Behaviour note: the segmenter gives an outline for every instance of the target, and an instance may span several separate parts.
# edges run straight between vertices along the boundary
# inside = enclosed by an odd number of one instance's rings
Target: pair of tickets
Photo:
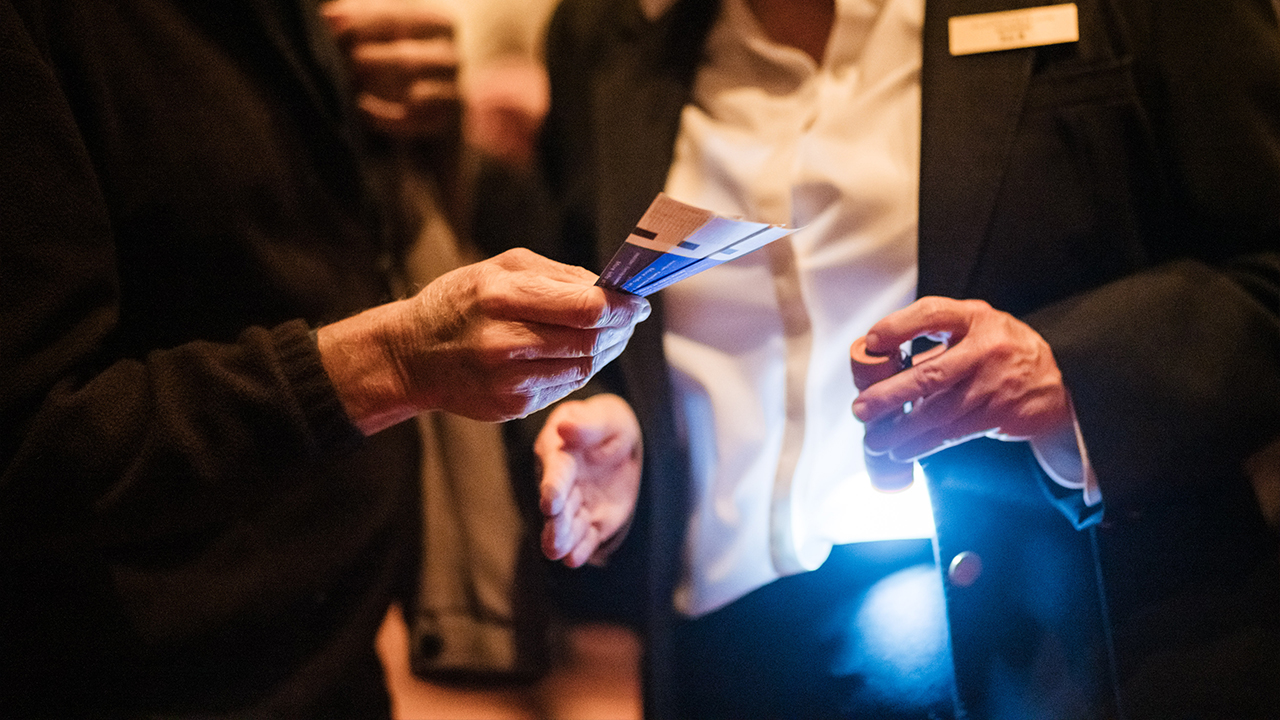
[[[674,200],[660,192],[628,237],[606,266],[596,285],[640,296],[647,296],[672,284],[727,261],[743,256],[797,230],[782,225],[754,222],[728,217]]]

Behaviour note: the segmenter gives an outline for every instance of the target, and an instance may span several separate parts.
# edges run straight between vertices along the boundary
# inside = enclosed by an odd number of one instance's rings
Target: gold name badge
[[[1072,42],[1079,40],[1077,6],[1073,3],[953,17],[948,22],[950,53],[955,56]]]

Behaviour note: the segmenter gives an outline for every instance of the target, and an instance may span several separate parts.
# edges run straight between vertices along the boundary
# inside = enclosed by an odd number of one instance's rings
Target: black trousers
[[[941,580],[930,540],[886,541],[838,546],[819,570],[780,579],[708,615],[678,623],[674,636],[678,685],[676,695],[680,716],[691,720],[788,718],[819,720],[830,718],[873,718],[877,720],[946,720],[953,717],[953,676]]]

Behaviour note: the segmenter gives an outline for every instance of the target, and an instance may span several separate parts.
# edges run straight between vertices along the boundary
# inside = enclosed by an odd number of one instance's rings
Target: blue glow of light
[[[930,662],[946,649],[947,635],[941,577],[932,565],[917,565],[887,576],[871,588],[855,620],[861,636],[867,644],[867,652],[890,664],[900,672],[907,673]]]
[[[863,673],[869,690],[885,698],[898,698],[916,696],[935,696],[949,686],[952,676],[947,623],[941,576],[933,564],[919,564],[888,575],[869,589],[852,621],[861,641],[852,664]]]

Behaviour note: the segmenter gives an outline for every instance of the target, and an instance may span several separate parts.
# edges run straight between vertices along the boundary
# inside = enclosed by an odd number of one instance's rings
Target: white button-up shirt
[[[838,0],[831,41],[821,65],[801,50],[770,41],[743,0],[727,0],[711,32],[689,105],[684,109],[666,192],[676,199],[727,214],[804,229],[755,253],[664,289],[667,321],[665,344],[683,425],[692,449],[695,494],[688,535],[686,573],[675,598],[678,609],[693,616],[709,612],[781,576],[819,567],[834,544],[889,538],[930,537],[933,527],[924,482],[895,495],[874,492],[863,464],[862,426],[850,413],[854,395],[848,347],[875,322],[915,298],[920,120],[920,79],[923,0]]]

